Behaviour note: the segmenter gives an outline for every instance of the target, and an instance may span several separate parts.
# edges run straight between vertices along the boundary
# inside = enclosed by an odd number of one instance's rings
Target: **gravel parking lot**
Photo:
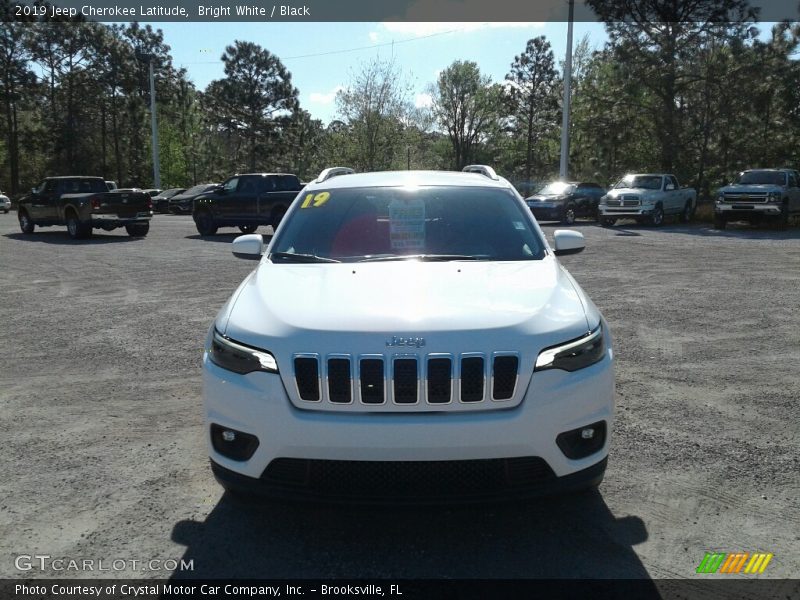
[[[233,229],[208,240],[198,237],[190,218],[157,215],[146,239],[131,239],[121,230],[73,243],[63,228],[38,229],[34,236],[20,235],[15,212],[0,216],[0,404],[5,457],[0,464],[0,577],[39,576],[88,577],[91,572],[17,571],[15,556],[44,553],[53,557],[136,560],[193,559],[192,577],[506,577],[693,578],[705,551],[769,551],[775,555],[763,577],[797,577],[800,559],[800,231],[672,225],[656,230],[624,223],[608,230],[586,222],[576,226],[587,237],[587,251],[562,260],[604,313],[613,328],[617,355],[617,411],[609,469],[599,493],[499,506],[412,508],[299,507],[282,505],[241,506],[225,498],[208,469],[202,422],[200,359],[204,335],[216,311],[254,265],[234,258],[229,249]],[[99,576],[164,577],[168,572],[128,570]]]

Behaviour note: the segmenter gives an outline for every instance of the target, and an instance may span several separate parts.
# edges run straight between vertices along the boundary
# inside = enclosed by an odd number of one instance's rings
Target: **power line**
[[[282,61],[309,58],[332,55],[354,52],[382,47],[391,46],[432,38],[457,32],[461,30],[455,29],[434,33],[429,35],[416,37],[403,40],[386,42],[383,43],[344,49],[334,50],[324,52],[284,57],[280,59]],[[181,66],[186,65],[211,64],[217,64],[221,61],[199,61],[195,62],[189,62],[181,63]]]

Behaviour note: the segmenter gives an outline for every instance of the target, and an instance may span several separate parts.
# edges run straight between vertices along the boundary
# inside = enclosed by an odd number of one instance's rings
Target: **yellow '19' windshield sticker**
[[[325,191],[314,194],[312,193],[307,194],[303,201],[301,205],[301,209],[305,209],[311,207],[319,207],[323,205],[328,201],[330,197],[330,192]]]

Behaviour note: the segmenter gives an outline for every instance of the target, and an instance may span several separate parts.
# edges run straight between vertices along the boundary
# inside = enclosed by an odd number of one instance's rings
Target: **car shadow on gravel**
[[[800,228],[794,227],[782,231],[773,226],[764,225],[754,229],[751,225],[736,222],[728,224],[725,230],[714,229],[710,224],[704,223],[674,224],[666,224],[660,227],[655,227],[644,224],[640,224],[631,221],[606,228],[617,235],[641,235],[640,232],[678,233],[688,235],[705,237],[730,238],[764,240],[785,240],[800,239]]]
[[[193,561],[193,571],[175,572],[172,578],[582,578],[593,579],[608,578],[651,579],[632,547],[649,537],[642,519],[635,516],[615,517],[597,491],[520,503],[450,507],[369,507],[264,503],[244,504],[225,494],[203,523],[187,519],[174,525],[171,540],[186,547],[183,561]]]
[[[229,243],[238,237],[245,234],[238,232],[222,232],[211,236],[203,236],[198,234],[185,236],[185,239],[206,241],[208,242]],[[265,244],[269,243],[274,235],[270,233],[261,233],[262,237]]]
[[[58,245],[69,245],[102,244],[141,241],[147,239],[139,237],[131,237],[127,233],[114,235],[100,234],[95,233],[89,238],[81,240],[73,240],[65,230],[61,231],[55,230],[53,231],[37,231],[32,234],[15,233],[5,234],[4,237],[14,240],[18,240],[28,242],[34,242]]]

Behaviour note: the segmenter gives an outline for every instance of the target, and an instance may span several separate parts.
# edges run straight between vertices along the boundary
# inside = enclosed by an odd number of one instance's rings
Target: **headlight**
[[[722,203],[726,200],[725,199],[724,193],[722,193],[720,192],[717,197],[716,202],[718,203]]]
[[[242,374],[246,374],[255,371],[262,371],[274,373],[278,372],[277,362],[272,354],[266,351],[244,345],[225,337],[215,329],[209,354],[210,360],[222,368]]]
[[[768,197],[769,201],[774,202],[778,202],[782,200],[782,194],[779,192],[769,192]]]
[[[536,362],[535,371],[550,369],[559,369],[572,372],[587,367],[600,361],[605,355],[605,345],[602,324],[587,336],[556,346],[541,351]]]

